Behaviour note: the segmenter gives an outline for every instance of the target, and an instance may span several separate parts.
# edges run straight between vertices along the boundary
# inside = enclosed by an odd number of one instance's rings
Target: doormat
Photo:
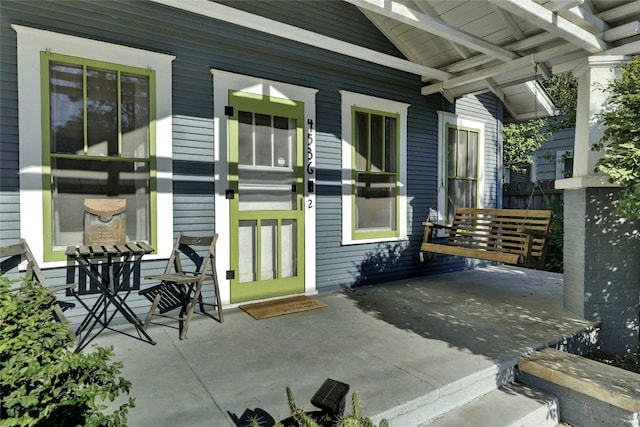
[[[310,297],[302,295],[298,296],[243,305],[238,307],[243,310],[256,319],[261,319],[311,310],[326,307],[326,304]]]

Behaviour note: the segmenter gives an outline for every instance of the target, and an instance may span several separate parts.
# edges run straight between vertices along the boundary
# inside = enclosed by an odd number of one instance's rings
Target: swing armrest
[[[516,231],[517,233],[530,235],[531,236],[535,238],[551,238],[553,235],[550,233],[540,231],[527,228],[518,228]]]
[[[430,222],[423,222],[422,225],[431,229],[452,229],[452,227],[450,226],[443,225]]]
[[[423,243],[431,243],[432,241],[433,235],[433,231],[436,229],[451,229],[451,227],[433,223],[428,221],[422,223],[423,226],[425,226],[424,236],[423,239]]]

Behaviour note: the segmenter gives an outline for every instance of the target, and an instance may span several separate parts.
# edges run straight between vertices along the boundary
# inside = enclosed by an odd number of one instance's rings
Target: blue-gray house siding
[[[17,68],[16,63],[16,34],[10,26],[15,24],[173,55],[173,167],[174,233],[225,233],[225,224],[214,224],[215,211],[214,194],[224,192],[214,181],[214,137],[212,68],[316,89],[316,222],[316,288],[320,291],[358,284],[393,280],[461,268],[463,261],[443,258],[428,264],[418,262],[418,249],[423,233],[422,222],[437,204],[436,192],[438,143],[437,110],[453,111],[454,107],[438,96],[424,97],[420,95],[420,77],[402,72],[151,2],[110,1],[54,2],[4,0],[0,5],[1,56],[0,193],[0,245],[10,244],[20,237],[20,209],[29,209],[19,205]],[[341,103],[339,89],[409,103],[407,145],[407,227],[409,242],[341,245]],[[395,56],[401,56],[394,46],[353,6],[344,2],[309,2],[227,2],[232,6]],[[456,113],[486,122],[485,151],[485,206],[494,206],[500,201],[497,186],[501,107],[493,95],[483,95],[457,101]],[[65,269],[47,269],[46,273],[53,283],[67,280]],[[143,274],[160,270],[165,262],[151,261],[143,264]],[[134,304],[142,313],[148,305],[139,297]]]
[[[573,153],[574,146],[575,132],[574,128],[560,130],[553,133],[549,138],[534,154],[535,170],[537,176],[533,177],[537,180],[552,180],[564,178],[563,176],[558,177],[556,174],[557,165],[562,172],[563,165],[557,163],[557,153],[565,154],[566,153]]]

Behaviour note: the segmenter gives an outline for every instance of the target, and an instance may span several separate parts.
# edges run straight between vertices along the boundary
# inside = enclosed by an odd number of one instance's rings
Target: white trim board
[[[20,212],[20,237],[27,239],[34,255],[42,267],[65,266],[66,261],[43,263],[43,242],[42,149],[41,108],[42,104],[40,52],[47,51],[54,53],[142,68],[152,67],[156,75],[156,145],[157,167],[157,200],[158,254],[144,257],[147,259],[168,257],[173,245],[172,146],[172,63],[174,56],[48,31],[13,24],[12,28],[17,32],[17,48],[19,136]]]
[[[224,110],[229,101],[229,90],[239,91],[261,95],[293,100],[304,103],[304,127],[307,140],[302,142],[308,146],[302,151],[308,154],[306,169],[311,170],[311,174],[305,172],[304,182],[305,194],[305,240],[305,294],[316,293],[316,204],[315,193],[308,192],[308,180],[315,180],[315,137],[316,109],[315,101],[317,89],[310,88],[243,75],[215,69],[210,70],[213,77],[214,99],[214,164],[216,188],[215,197],[215,228],[228,229],[230,222],[229,202],[226,198],[224,189],[229,188],[229,146],[228,119]],[[230,269],[231,261],[229,252],[230,242],[229,233],[219,233],[218,247],[222,249],[216,254],[216,267],[218,272],[224,272]],[[230,304],[230,281],[221,273],[220,288],[222,304]],[[312,130],[309,121],[315,124]]]
[[[406,187],[407,177],[407,120],[409,104],[352,92],[340,89],[341,101],[341,129],[342,137],[341,141],[342,159],[342,211],[341,215],[342,221],[342,245],[360,244],[407,240],[407,191]],[[399,162],[400,166],[399,177],[400,184],[399,188],[398,215],[399,222],[398,237],[364,239],[352,239],[352,205],[351,201],[352,173],[352,126],[351,111],[353,106],[399,115]]]
[[[231,23],[237,25],[330,51],[421,76],[425,78],[433,78],[439,80],[445,80],[451,77],[450,73],[415,63],[404,59],[389,55],[296,27],[220,4],[206,0],[150,0],[156,3]]]

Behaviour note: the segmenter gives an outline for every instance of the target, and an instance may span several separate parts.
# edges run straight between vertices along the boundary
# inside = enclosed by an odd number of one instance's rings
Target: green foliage
[[[570,73],[555,75],[542,81],[541,83],[553,101],[558,113],[557,115],[548,119],[547,124],[551,132],[562,129],[575,127],[577,102],[577,79]]]
[[[368,418],[362,415],[362,409],[360,401],[356,393],[352,393],[352,414],[345,414],[335,423],[335,427],[376,427],[374,423]],[[296,406],[292,392],[288,386],[286,392],[292,416],[299,427],[319,427],[318,422],[306,414],[303,409]],[[379,427],[389,427],[389,424],[387,420],[382,420],[379,425]],[[254,427],[259,427],[259,423],[257,422],[251,426]],[[282,427],[282,424],[278,423],[275,427]]]
[[[558,114],[548,118],[541,118],[520,123],[508,123],[503,128],[503,161],[505,166],[513,172],[523,174],[531,163],[531,155],[540,148],[542,144],[548,140],[552,133],[558,130],[575,127],[577,100],[577,80],[571,73],[560,75],[555,75],[541,82],[543,86],[553,101]]]
[[[543,130],[546,122],[542,119],[536,119],[521,123],[512,123],[506,124],[503,128],[503,160],[506,167],[516,173],[525,173],[528,166],[532,163],[531,154],[540,148],[540,147],[549,137],[551,133],[547,130]]]
[[[129,393],[131,384],[122,377],[118,377],[122,363],[107,363],[113,353],[113,348],[97,348],[93,353],[77,354],[72,352],[73,342],[69,339],[67,325],[53,321],[52,296],[35,282],[23,281],[19,290],[10,290],[11,282],[5,277],[0,277],[0,397],[0,427],[17,426],[125,426],[128,407],[134,406],[134,399],[130,398],[111,414],[102,413],[108,407],[101,402],[112,401],[122,392]]]
[[[621,189],[618,203],[614,206],[613,213],[621,217],[631,219],[640,219],[640,56],[635,56],[622,67],[621,74],[619,78],[605,85],[605,89],[611,94],[607,107],[599,116],[599,121],[607,127],[600,142],[594,145],[593,150],[603,151],[603,156],[596,164],[596,172],[603,172],[609,175],[609,182],[620,185]]]
[[[544,270],[563,273],[563,255],[564,233],[564,220],[563,201],[555,201],[551,207],[553,214],[553,223],[551,231],[552,236],[549,241],[549,245],[546,256]]]

